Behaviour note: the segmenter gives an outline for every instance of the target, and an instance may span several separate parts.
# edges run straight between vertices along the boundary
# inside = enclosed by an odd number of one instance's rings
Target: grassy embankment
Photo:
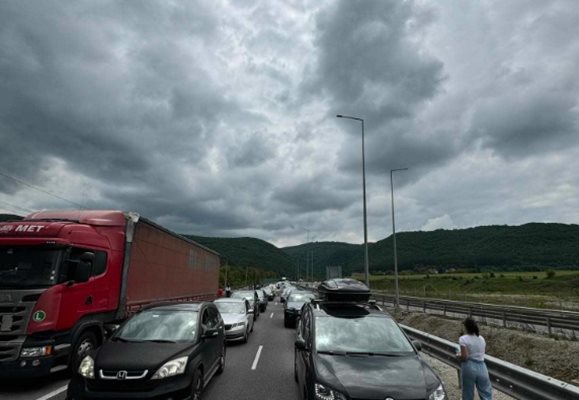
[[[529,272],[460,273],[430,274],[401,274],[399,278],[400,294],[406,295],[457,300],[517,305],[542,308],[556,308],[574,310],[579,310],[579,270],[558,270],[557,271]],[[394,275],[382,276],[370,276],[370,282],[372,290],[379,290],[394,294]],[[354,273],[353,278],[363,280],[363,275]]]

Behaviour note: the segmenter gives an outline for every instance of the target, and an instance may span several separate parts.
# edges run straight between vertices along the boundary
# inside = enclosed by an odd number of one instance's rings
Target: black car
[[[300,291],[293,291],[289,296],[287,300],[284,304],[284,325],[286,328],[290,327],[294,327],[300,315],[303,304],[309,302],[316,297],[312,292]]]
[[[409,339],[391,316],[372,303],[351,297],[344,301],[339,301],[339,281],[336,290],[332,290],[332,300],[307,303],[303,307],[295,345],[295,378],[298,384],[298,392],[301,399],[315,400],[326,399],[344,400],[361,399],[393,399],[400,400],[411,399],[448,400],[440,378],[434,372],[422,359],[418,353],[419,344],[413,342]]]
[[[194,399],[199,399],[204,386],[216,374],[220,374],[224,370],[226,349],[225,344],[224,324],[219,312],[214,304],[203,302],[152,307],[139,312],[126,321],[101,347],[93,351],[82,360],[78,369],[73,375],[68,387],[67,400],[91,399]]]

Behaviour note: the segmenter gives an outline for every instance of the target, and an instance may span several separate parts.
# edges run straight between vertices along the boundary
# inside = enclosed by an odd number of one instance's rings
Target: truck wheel
[[[89,352],[97,347],[97,338],[95,334],[91,331],[87,331],[82,333],[75,344],[73,352],[71,356],[71,367],[75,370],[77,369],[83,359]]]
[[[203,376],[201,368],[198,368],[194,373],[193,378],[191,396],[191,400],[199,400],[201,399],[201,395],[203,388]]]
[[[223,373],[225,366],[226,346],[224,341],[222,348],[219,359],[219,366],[216,372],[218,375]]]

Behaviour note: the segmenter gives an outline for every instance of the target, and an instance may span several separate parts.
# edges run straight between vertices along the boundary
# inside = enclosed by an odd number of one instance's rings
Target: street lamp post
[[[355,120],[361,122],[362,138],[362,155],[363,189],[363,210],[364,232],[364,243],[365,265],[365,283],[369,288],[369,261],[368,252],[367,229],[367,218],[366,195],[366,188],[365,165],[365,158],[364,135],[364,120],[361,118],[349,116],[339,114],[335,117]]]
[[[398,269],[397,256],[396,235],[395,224],[394,201],[393,178],[393,173],[397,171],[401,171],[408,170],[408,168],[401,168],[397,169],[391,169],[390,172],[391,194],[392,225],[393,231],[393,245],[394,261],[395,283],[395,308],[398,309],[399,307],[399,286]]]

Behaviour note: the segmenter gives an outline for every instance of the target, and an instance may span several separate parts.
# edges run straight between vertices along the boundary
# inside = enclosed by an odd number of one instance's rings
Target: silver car
[[[244,344],[247,342],[250,333],[253,331],[254,325],[253,311],[249,303],[246,299],[236,298],[219,298],[214,301],[223,319],[225,326],[225,332],[226,340],[231,341],[241,340]]]

